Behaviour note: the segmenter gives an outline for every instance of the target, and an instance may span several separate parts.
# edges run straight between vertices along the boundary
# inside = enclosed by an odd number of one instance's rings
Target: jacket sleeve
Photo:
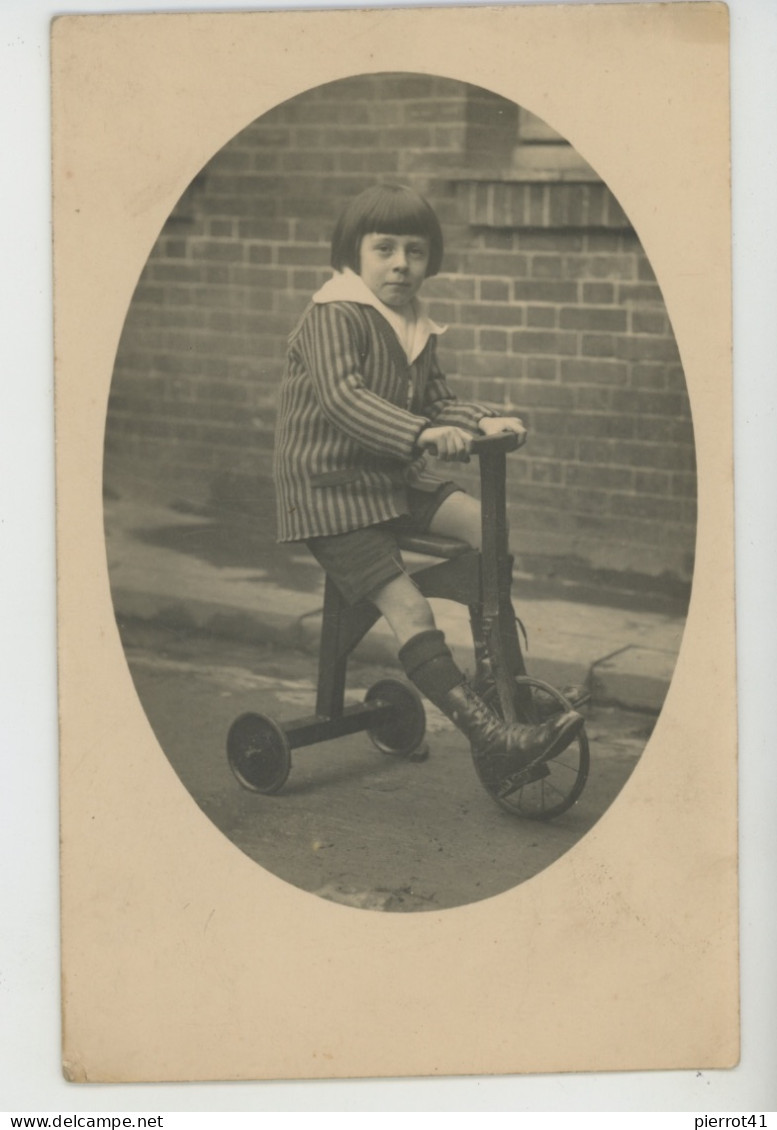
[[[311,378],[321,411],[332,426],[343,432],[368,451],[404,461],[410,461],[416,453],[415,446],[418,434],[430,424],[426,417],[414,415],[379,396],[366,387],[362,376],[357,331],[345,312],[335,302],[313,306],[300,331],[298,341],[302,356]]]
[[[479,421],[483,418],[496,416],[500,413],[479,403],[459,401],[451,391],[437,361],[436,349],[433,344],[430,371],[426,386],[422,410],[429,418],[433,426],[455,426],[477,433]]]

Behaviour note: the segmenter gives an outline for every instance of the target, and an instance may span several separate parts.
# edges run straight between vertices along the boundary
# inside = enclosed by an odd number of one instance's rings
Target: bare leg
[[[388,622],[401,646],[418,633],[436,629],[432,608],[408,575],[402,573],[369,597]],[[481,549],[481,512],[479,502],[462,492],[456,492],[443,502],[430,524],[430,532],[464,541],[476,549]]]
[[[435,629],[434,615],[428,602],[408,575],[401,574],[386,584],[377,592],[370,595],[370,599],[388,622],[401,646],[419,633]],[[435,515],[430,525],[430,532],[464,541],[474,548],[480,549],[481,537],[480,503],[462,492],[456,492],[445,500]]]
[[[369,597],[388,622],[401,646],[420,633],[432,630],[436,627],[431,606],[407,574],[400,574]]]
[[[462,492],[456,492],[445,499],[430,522],[429,533],[455,538],[465,542],[475,549],[481,550],[481,509],[479,501]]]

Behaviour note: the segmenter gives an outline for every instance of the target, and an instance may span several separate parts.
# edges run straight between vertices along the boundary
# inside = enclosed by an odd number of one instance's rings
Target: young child
[[[424,280],[441,269],[444,237],[430,204],[410,188],[383,184],[366,189],[346,206],[334,227],[331,261],[335,276],[318,291],[290,337],[286,370],[281,390],[274,463],[278,503],[278,541],[304,541],[349,603],[369,598],[388,621],[399,643],[399,657],[409,678],[470,740],[480,769],[495,785],[517,772],[558,755],[580,731],[584,719],[574,711],[560,713],[537,726],[504,723],[464,678],[436,625],[430,605],[405,570],[396,540],[398,527],[456,538],[479,550],[481,533],[480,505],[450,480],[431,473],[425,466],[430,449],[441,462],[465,461],[474,435],[511,430],[524,442],[527,433],[520,419],[499,416],[483,405],[459,402],[450,391],[436,361],[435,339],[444,330],[423,313],[416,298]]]

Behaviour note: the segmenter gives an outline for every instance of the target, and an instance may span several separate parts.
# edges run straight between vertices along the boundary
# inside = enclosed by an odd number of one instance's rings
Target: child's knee
[[[452,537],[465,542],[475,549],[481,549],[482,537],[482,523],[480,503],[469,495],[459,491],[447,497],[435,515],[430,525],[430,532],[445,536]]]

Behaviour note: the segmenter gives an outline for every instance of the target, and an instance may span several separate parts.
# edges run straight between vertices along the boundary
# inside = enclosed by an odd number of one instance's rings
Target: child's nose
[[[394,265],[397,269],[402,270],[407,269],[408,263],[408,259],[404,250],[398,250],[395,256]]]

